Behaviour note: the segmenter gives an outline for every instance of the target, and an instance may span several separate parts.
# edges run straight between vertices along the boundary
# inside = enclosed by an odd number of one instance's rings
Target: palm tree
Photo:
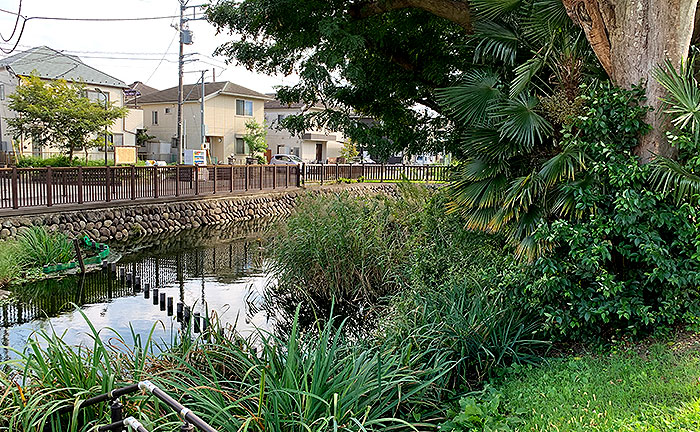
[[[533,259],[547,246],[534,241],[533,234],[539,224],[554,215],[568,214],[573,211],[571,193],[561,183],[574,181],[585,166],[585,155],[576,144],[559,144],[555,131],[569,123],[571,115],[560,115],[569,111],[575,115],[578,104],[577,98],[584,66],[590,62],[591,53],[580,30],[571,23],[560,0],[479,0],[473,4],[479,16],[474,61],[478,66],[464,75],[460,83],[439,93],[440,101],[447,109],[453,122],[462,130],[461,144],[464,159],[450,188],[451,196],[450,210],[461,213],[468,227],[476,230],[505,232],[520,257]]]

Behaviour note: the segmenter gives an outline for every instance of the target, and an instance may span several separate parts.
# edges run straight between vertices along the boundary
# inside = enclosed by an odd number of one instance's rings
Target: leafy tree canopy
[[[349,0],[221,0],[208,7],[208,18],[221,31],[237,35],[217,51],[252,70],[270,74],[299,74],[299,84],[280,88],[277,95],[282,101],[324,104],[331,108],[322,112],[288,117],[284,126],[295,132],[322,126],[340,130],[373,153],[388,154],[406,149],[414,153],[433,150],[459,151],[458,127],[449,121],[450,116],[436,98],[436,89],[450,86],[460,82],[464,73],[475,68],[499,68],[507,71],[506,81],[519,79],[517,90],[523,90],[535,75],[540,75],[539,85],[549,88],[553,70],[547,67],[548,61],[561,53],[553,49],[555,43],[588,46],[580,30],[572,24],[560,0],[541,0],[479,1],[471,2],[474,23],[459,9],[389,8],[380,8],[381,3],[360,3]],[[378,121],[369,124],[359,121],[358,116],[372,117]],[[459,15],[445,18],[440,11]],[[467,3],[445,0],[452,6]]]
[[[84,94],[84,86],[80,84],[69,84],[65,80],[45,81],[33,75],[27,78],[23,78],[15,93],[9,96],[10,100],[9,107],[18,114],[16,118],[8,118],[7,122],[15,137],[25,136],[31,139],[34,145],[41,147],[54,146],[65,152],[72,158],[74,150],[99,145],[94,136],[106,127],[111,126],[116,119],[124,117],[127,112],[126,108],[109,105],[106,108],[103,102],[91,102]]]

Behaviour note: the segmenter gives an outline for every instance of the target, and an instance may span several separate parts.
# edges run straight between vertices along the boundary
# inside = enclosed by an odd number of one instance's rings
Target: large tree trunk
[[[642,138],[636,152],[646,163],[657,155],[675,157],[675,150],[668,144],[665,133],[669,128],[668,120],[662,113],[662,104],[659,98],[664,96],[664,90],[652,76],[653,70],[667,59],[677,66],[687,55],[693,31],[695,15],[698,0],[563,0],[569,14],[573,20],[581,25],[596,55],[614,83],[626,88],[640,83],[646,88],[647,104],[655,109],[648,114],[646,121],[655,129]]]

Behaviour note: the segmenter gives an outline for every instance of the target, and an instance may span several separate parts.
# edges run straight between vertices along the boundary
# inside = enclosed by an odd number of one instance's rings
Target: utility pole
[[[201,70],[201,94],[200,109],[201,125],[200,123],[201,131],[201,144],[204,144],[206,141],[205,120],[204,115],[205,93],[205,74],[208,70]]]
[[[183,154],[184,152],[182,134],[182,126],[183,90],[184,55],[183,29],[185,22],[184,14],[186,9],[185,0],[179,0],[180,4],[180,18],[178,31],[179,35],[179,49],[178,72],[178,100],[177,123],[177,136],[178,156],[177,160],[179,165],[183,163]]]

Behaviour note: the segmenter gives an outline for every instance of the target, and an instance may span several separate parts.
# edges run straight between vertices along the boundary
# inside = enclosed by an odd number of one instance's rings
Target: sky
[[[43,45],[78,56],[87,64],[126,82],[141,81],[160,90],[176,86],[178,81],[177,68],[178,43],[176,30],[170,25],[178,22],[177,18],[150,21],[92,22],[29,20],[20,39],[16,52]],[[194,44],[185,46],[185,53],[197,53],[198,61],[185,64],[184,84],[197,82],[200,77],[199,71],[207,68],[206,82],[212,81],[212,68],[216,74],[216,81],[228,80],[260,92],[273,92],[276,85],[294,84],[296,77],[268,76],[252,72],[235,64],[226,65],[224,57],[213,57],[214,49],[236,37],[228,34],[217,35],[213,26],[204,20],[188,22],[193,33]],[[171,16],[179,14],[179,0],[22,0],[22,15],[28,16],[86,18],[121,18]],[[5,39],[10,36],[15,24],[16,15],[0,12],[0,34]],[[0,0],[0,8],[14,12],[18,10],[20,0]],[[0,47],[9,50],[17,41],[17,33],[9,43],[0,42]],[[190,5],[202,4],[206,1],[189,0]]]

